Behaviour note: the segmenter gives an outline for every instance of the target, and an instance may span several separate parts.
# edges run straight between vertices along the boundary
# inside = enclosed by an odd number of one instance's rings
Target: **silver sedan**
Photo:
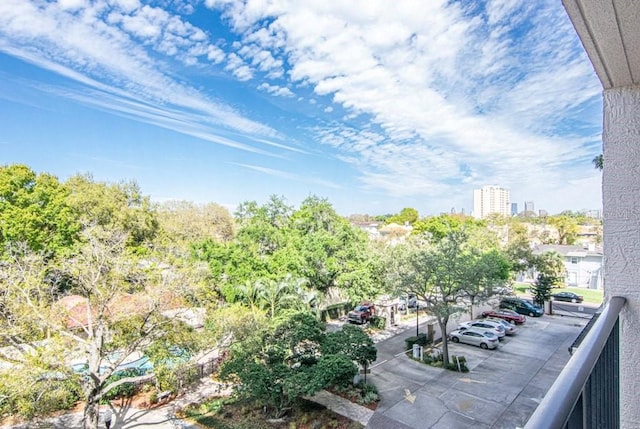
[[[469,328],[464,330],[457,330],[450,333],[449,338],[452,342],[457,343],[459,342],[478,346],[484,349],[494,349],[499,345],[499,339],[495,334],[489,331],[476,328]]]

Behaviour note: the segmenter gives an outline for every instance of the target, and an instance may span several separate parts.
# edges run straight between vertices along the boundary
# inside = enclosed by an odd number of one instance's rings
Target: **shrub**
[[[405,339],[406,348],[405,350],[413,349],[412,348],[415,343],[416,344],[423,346],[427,345],[428,341],[426,333],[420,333],[416,336],[412,336]]]
[[[448,364],[447,369],[458,371],[458,362],[460,366],[460,372],[468,372],[469,370],[466,364],[466,359],[464,356],[460,356],[452,355],[451,358],[451,362]]]
[[[370,326],[376,329],[384,329],[386,326],[386,318],[378,316],[372,316],[370,320]]]
[[[0,417],[7,415],[16,415],[28,419],[47,414],[52,412],[71,408],[80,397],[81,389],[78,377],[62,373],[42,372],[24,373],[8,371],[0,374]]]
[[[109,391],[101,398],[105,401],[108,401],[122,397],[131,397],[135,395],[136,391],[136,385],[133,383],[124,383]],[[132,377],[143,375],[144,371],[137,368],[129,368],[117,372],[110,376],[107,381],[107,385],[123,378]]]

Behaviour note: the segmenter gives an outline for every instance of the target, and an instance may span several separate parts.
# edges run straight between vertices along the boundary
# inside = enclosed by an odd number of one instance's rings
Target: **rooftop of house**
[[[575,257],[598,256],[603,256],[603,249],[594,245],[585,246],[579,245],[564,245],[546,244],[536,245],[533,250],[534,254],[540,254],[551,251],[555,251],[564,257]]]

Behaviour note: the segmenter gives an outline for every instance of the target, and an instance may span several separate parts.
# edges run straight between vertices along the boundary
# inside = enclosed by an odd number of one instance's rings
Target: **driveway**
[[[378,343],[378,359],[373,365],[368,379],[378,387],[381,398],[378,408],[369,421],[367,428],[375,429],[410,428],[440,428],[444,429],[467,428],[481,429],[496,428],[516,428],[524,425],[569,359],[568,348],[586,324],[586,320],[568,317],[546,315],[541,318],[528,318],[526,324],[520,327],[515,336],[504,338],[497,350],[486,350],[463,344],[450,344],[449,351],[451,355],[465,355],[470,370],[467,374],[438,369],[413,361],[403,354],[404,338],[413,334],[411,330]],[[421,331],[427,329],[421,325]]]

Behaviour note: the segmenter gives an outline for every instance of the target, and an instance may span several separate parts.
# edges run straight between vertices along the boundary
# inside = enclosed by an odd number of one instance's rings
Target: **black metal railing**
[[[618,316],[626,301],[624,297],[612,297],[604,308],[594,324],[538,407],[525,425],[525,429],[591,429],[613,429],[620,427],[619,392],[619,327]]]

